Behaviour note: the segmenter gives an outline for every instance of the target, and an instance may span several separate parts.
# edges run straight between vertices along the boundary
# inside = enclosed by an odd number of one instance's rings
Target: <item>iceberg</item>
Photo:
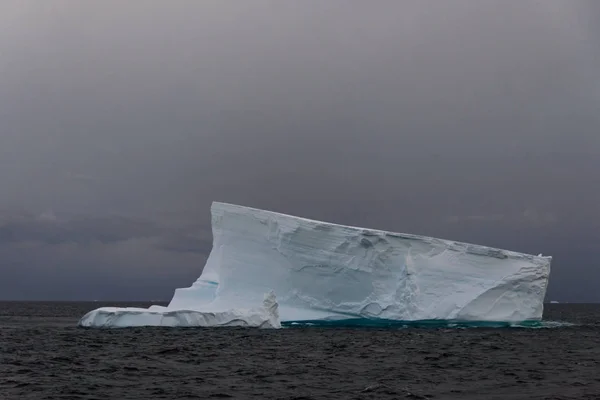
[[[170,326],[221,326],[223,321],[245,321],[246,326],[278,327],[282,324],[320,323],[327,324],[349,322],[360,325],[376,322],[415,322],[424,321],[490,323],[521,323],[541,320],[544,300],[550,273],[551,257],[537,256],[489,247],[422,236],[340,225],[236,205],[214,202],[211,208],[213,247],[201,274],[191,287],[177,289],[169,305],[163,308],[137,309],[102,309],[93,311],[80,320],[80,325],[111,327],[139,326],[158,323]]]

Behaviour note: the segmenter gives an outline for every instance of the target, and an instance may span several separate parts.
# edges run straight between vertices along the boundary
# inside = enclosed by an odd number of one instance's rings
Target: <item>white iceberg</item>
[[[282,323],[349,321],[361,322],[384,321],[432,321],[497,322],[517,323],[542,320],[544,299],[550,272],[551,257],[537,256],[463,243],[420,236],[338,225],[235,205],[215,202],[211,207],[212,217],[213,247],[200,277],[191,287],[176,290],[173,299],[165,309],[153,307],[148,310],[104,309],[102,318],[94,314],[83,320],[88,326],[140,326],[169,314],[168,324],[189,326],[199,320],[189,317],[191,311],[220,312],[246,308],[260,309],[265,293],[272,291],[277,295],[279,319]],[[250,314],[244,316],[241,312],[235,315],[241,319],[250,319]]]

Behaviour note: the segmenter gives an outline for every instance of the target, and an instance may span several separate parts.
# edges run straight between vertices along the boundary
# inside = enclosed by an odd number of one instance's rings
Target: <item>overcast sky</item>
[[[600,301],[600,266],[597,261],[600,221],[600,2],[575,0],[367,1],[338,0],[240,1],[5,0],[0,3],[0,299],[170,299],[175,287],[189,286],[198,276],[211,246],[209,207],[214,199],[339,223],[449,238],[554,257],[548,301]]]

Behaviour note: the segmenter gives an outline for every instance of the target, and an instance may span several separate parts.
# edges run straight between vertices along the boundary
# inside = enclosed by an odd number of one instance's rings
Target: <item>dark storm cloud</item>
[[[209,254],[212,247],[212,235],[209,227],[196,224],[185,228],[173,231],[161,237],[156,246],[159,249],[172,252],[193,253],[199,254],[207,256]]]
[[[147,286],[130,289],[104,280],[97,292],[147,297],[169,288],[162,274],[183,264],[188,285],[197,275],[210,245],[209,206],[213,199],[354,225],[426,234],[555,256],[550,296],[565,300],[600,300],[591,282],[600,278],[593,262],[600,218],[600,186],[595,183],[600,164],[600,94],[599,7],[595,1],[374,1],[253,1],[249,2],[195,1],[146,1],[142,4],[118,1],[62,1],[42,2],[14,0],[0,3],[0,207],[10,214],[42,215],[47,209],[81,216],[60,222],[24,220],[2,228],[4,256],[0,270],[0,296],[14,286],[9,270],[26,276],[48,263],[60,263],[58,288],[77,287],[106,271],[143,275]],[[39,287],[22,286],[23,297],[39,295]]]
[[[51,213],[47,213],[37,216],[26,214],[16,215],[11,213],[0,218],[0,244],[26,242],[39,242],[49,244],[58,244],[67,243],[88,244],[96,241],[107,244],[119,242],[134,238],[154,237],[160,235],[161,231],[155,224],[122,217],[104,217],[100,218],[88,217],[74,218],[70,220],[61,220]]]
[[[197,225],[168,225],[126,217],[111,217],[67,216],[46,212],[40,215],[13,212],[9,214],[0,213],[0,259],[2,263],[2,279],[0,283],[0,292],[3,298],[24,299],[39,299],[58,298],[70,300],[82,299],[108,299],[137,300],[142,292],[148,298],[168,300],[174,288],[189,285],[198,275],[210,249],[211,240],[210,227]]]
[[[211,245],[211,236],[210,227],[197,224],[180,226],[165,226],[155,222],[120,216],[105,216],[101,217],[79,216],[64,217],[58,216],[51,212],[47,212],[37,215],[26,213],[0,213],[0,246],[25,243],[31,243],[52,245],[69,244],[85,246],[95,244],[111,245],[136,240],[150,239],[148,244],[158,249],[176,252],[193,252],[207,255],[210,251]]]

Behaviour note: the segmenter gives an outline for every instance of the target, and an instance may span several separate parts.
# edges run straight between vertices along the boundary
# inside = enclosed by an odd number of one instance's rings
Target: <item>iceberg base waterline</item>
[[[495,321],[468,321],[446,320],[425,320],[403,321],[358,318],[354,319],[332,320],[317,320],[287,321],[282,323],[282,327],[324,327],[347,328],[361,327],[368,328],[536,328],[545,326],[544,321],[523,321],[517,322]]]
[[[339,225],[236,205],[214,202],[211,208],[213,247],[200,277],[191,287],[177,289],[168,307],[132,310],[116,309],[95,311],[81,320],[88,325],[108,327],[139,326],[144,321],[165,326],[228,326],[216,321],[235,320],[242,326],[256,326],[261,324],[242,313],[232,314],[232,310],[247,309],[264,310],[264,293],[272,291],[277,297],[278,322],[274,326],[306,323],[328,325],[342,324],[367,325],[390,321],[401,324],[415,322],[425,326],[431,321],[458,321],[462,324],[490,323],[511,325],[542,320],[543,304],[550,272],[551,257],[538,256],[464,243],[421,236]],[[206,320],[191,311],[219,315]]]

